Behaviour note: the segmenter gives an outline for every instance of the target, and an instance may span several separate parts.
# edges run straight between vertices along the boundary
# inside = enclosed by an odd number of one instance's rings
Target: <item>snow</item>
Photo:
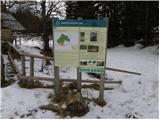
[[[139,45],[132,47],[127,48],[121,45],[120,46],[113,48],[107,50],[107,62],[106,66],[109,67],[126,70],[138,72],[142,74],[141,76],[129,74],[110,71],[106,71],[107,75],[110,79],[117,80],[121,80],[123,84],[119,85],[104,84],[107,87],[113,87],[113,90],[105,90],[104,98],[107,103],[107,105],[102,108],[92,102],[89,103],[89,107],[90,111],[85,115],[81,117],[73,117],[76,119],[87,119],[108,118],[112,119],[121,118],[125,118],[158,119],[159,107],[158,109],[159,101],[158,103],[159,77],[158,69],[159,61],[159,55],[155,54],[156,47],[154,46],[141,49]],[[33,114],[29,116],[24,116],[24,118],[33,118],[48,119],[52,118],[56,119],[60,117],[54,113],[55,112],[40,110],[38,106],[44,105],[49,103],[48,96],[50,93],[54,93],[54,90],[50,89],[26,89],[18,87],[17,82],[5,88],[1,88],[1,109],[0,107],[1,118],[21,118],[22,115],[27,114],[31,111],[36,109],[38,111],[33,113]],[[19,49],[31,53],[40,54],[40,50],[32,46],[40,46],[41,41],[36,38],[36,40],[31,39],[27,40],[22,38],[22,45],[19,46]],[[46,66],[43,72],[38,71],[41,69],[42,61],[41,59],[35,59],[35,75],[38,76],[53,77],[53,65]],[[76,68],[71,68],[60,68],[60,78],[67,78],[76,79]],[[87,96],[90,98],[97,98],[100,92],[90,89],[82,89],[83,96]],[[91,79],[96,80],[95,78],[91,78],[88,74],[82,73],[83,79]],[[27,71],[28,76],[29,74],[29,58],[27,58],[26,65]],[[15,60],[20,70],[21,68],[21,61]],[[68,115],[67,118],[71,118]],[[7,59],[7,57],[4,58]]]

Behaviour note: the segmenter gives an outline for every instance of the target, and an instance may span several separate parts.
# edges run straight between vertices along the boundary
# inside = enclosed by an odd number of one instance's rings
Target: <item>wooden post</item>
[[[26,75],[25,66],[25,56],[23,55],[21,55],[22,65],[22,75],[26,76],[24,75]]]
[[[81,73],[79,67],[77,67],[77,91],[80,92],[81,92]]]
[[[104,86],[105,76],[105,72],[103,73],[101,73],[100,78],[100,87],[99,96],[99,100],[102,101],[104,100]]]
[[[54,49],[55,51],[54,44],[54,28],[52,29],[53,31],[53,50],[52,48],[53,52],[54,66],[54,81],[55,87],[54,88],[56,97],[59,97],[60,95],[60,85],[59,72],[59,67],[57,66],[55,66],[55,60],[54,56],[55,58]],[[54,26],[54,23],[53,25],[54,22],[52,22],[52,26]]]
[[[3,84],[5,80],[5,66],[2,54],[1,55],[1,84]]]
[[[15,45],[17,48],[17,39],[15,39]]]
[[[34,57],[30,57],[30,76],[33,77],[34,75]]]
[[[20,39],[21,35],[19,35],[19,41],[21,46],[21,37]]]
[[[55,93],[56,97],[59,97],[60,93],[60,86],[59,73],[59,68],[60,67],[54,66],[54,70],[55,82],[54,80],[55,88],[54,86],[55,90]]]
[[[107,51],[107,47],[108,33],[108,26],[106,26],[106,41],[105,54],[104,68],[104,70],[101,74],[100,79],[100,85],[99,98],[100,101],[104,101],[104,89],[105,77],[105,73],[106,61]],[[108,24],[109,20],[110,19],[106,18],[106,25],[110,25]]]

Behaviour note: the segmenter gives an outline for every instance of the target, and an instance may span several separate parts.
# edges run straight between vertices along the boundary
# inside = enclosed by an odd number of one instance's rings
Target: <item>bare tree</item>
[[[146,47],[148,43],[148,25],[149,11],[149,2],[147,0],[146,6],[145,19],[145,35],[144,39],[145,43],[144,42],[144,47]]]
[[[14,11],[19,10],[23,10],[28,9],[35,15],[40,17],[41,19],[42,17],[42,29],[44,45],[44,52],[46,56],[47,54],[48,49],[49,51],[49,46],[48,29],[48,25],[47,25],[50,19],[50,17],[51,15],[55,17],[58,17],[56,16],[63,18],[65,17],[65,9],[64,2],[60,1],[62,0],[49,1],[44,0],[40,1],[41,2],[34,0],[36,1],[9,1],[3,0],[5,1],[1,1],[1,6],[4,11],[9,11],[10,9],[14,9]]]
[[[42,24],[43,28],[42,26],[43,31],[42,29],[43,33],[44,49],[44,54],[47,55],[47,51],[49,50],[49,41],[47,29],[47,24],[50,18],[50,15],[54,13],[55,17],[57,15],[61,17],[64,17],[64,5],[62,1],[49,1],[47,2],[44,0],[41,2],[41,7],[42,15],[41,13],[42,19]]]

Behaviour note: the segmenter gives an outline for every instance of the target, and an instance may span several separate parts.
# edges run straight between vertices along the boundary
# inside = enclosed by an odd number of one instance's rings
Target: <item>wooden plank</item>
[[[23,55],[29,57],[33,57],[37,58],[50,60],[55,60],[51,57],[44,56],[31,54],[29,53],[23,53],[25,52],[21,53]]]
[[[81,92],[81,73],[79,67],[77,67],[77,91]]]
[[[34,75],[34,57],[30,57],[30,76],[33,77]]]
[[[21,59],[22,63],[21,62],[22,68],[22,75],[26,76],[24,75],[26,75],[25,66],[25,56],[23,55],[21,55]]]
[[[19,75],[20,72],[15,63],[11,56],[11,55],[8,51],[8,57],[11,64],[16,74],[17,72]]]
[[[134,72],[123,70],[112,68],[106,67],[105,69],[113,71],[126,73],[138,75],[141,75],[141,73]]]

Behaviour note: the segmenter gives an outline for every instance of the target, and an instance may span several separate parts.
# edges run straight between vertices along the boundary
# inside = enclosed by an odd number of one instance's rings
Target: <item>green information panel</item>
[[[106,37],[107,33],[107,21],[105,20],[53,20],[53,26],[54,46],[54,52],[55,66],[61,66],[76,67],[80,67],[80,71],[83,72],[87,72],[100,73],[104,72],[106,52],[106,47],[107,41]]]

